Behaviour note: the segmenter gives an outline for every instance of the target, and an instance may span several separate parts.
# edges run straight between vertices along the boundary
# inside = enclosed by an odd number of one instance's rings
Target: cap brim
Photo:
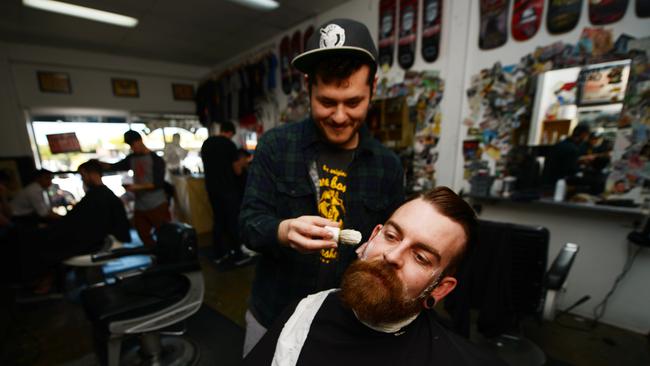
[[[317,62],[325,56],[337,56],[339,57],[347,55],[363,56],[367,57],[370,62],[376,62],[375,58],[368,50],[358,47],[341,46],[343,47],[320,48],[305,52],[295,57],[291,63],[293,67],[306,74],[310,73]]]

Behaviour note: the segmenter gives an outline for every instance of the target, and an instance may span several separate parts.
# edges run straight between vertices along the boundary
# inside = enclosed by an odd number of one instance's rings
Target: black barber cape
[[[437,321],[434,312],[423,312],[411,323],[400,331],[395,333],[385,333],[372,330],[357,320],[353,312],[342,305],[337,292],[333,292],[328,295],[314,319],[296,365],[312,366],[371,365],[449,365],[457,366],[490,365],[501,366],[506,364],[492,354],[482,351],[463,338],[445,330]],[[283,326],[294,311],[296,303],[286,309],[281,316],[244,360],[244,365],[270,365],[275,351],[275,347]]]
[[[60,259],[76,255],[91,253],[101,248],[107,235],[111,234],[120,241],[127,242],[131,241],[129,229],[130,227],[123,203],[109,188],[103,185],[89,187],[85,195],[68,214],[44,231],[47,243],[46,248],[42,249],[51,253]]]

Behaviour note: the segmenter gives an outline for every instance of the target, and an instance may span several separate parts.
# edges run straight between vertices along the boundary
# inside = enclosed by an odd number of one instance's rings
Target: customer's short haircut
[[[572,136],[574,137],[578,137],[583,134],[588,133],[586,134],[590,133],[590,127],[589,125],[584,123],[581,123],[577,125],[572,132]]]
[[[325,57],[316,64],[313,69],[308,75],[308,89],[311,95],[312,86],[318,82],[317,77],[325,84],[336,83],[340,83],[348,78],[354,73],[360,69],[366,64],[369,68],[369,73],[367,79],[367,83],[371,89],[371,94],[377,68],[377,64],[364,57],[351,55],[346,55],[342,57],[338,56]]]
[[[236,131],[235,125],[231,122],[229,121],[225,121],[220,124],[220,133],[229,132],[230,132],[234,134]]]
[[[474,247],[476,239],[477,223],[476,214],[469,204],[448,187],[440,186],[412,197],[408,200],[421,199],[431,204],[440,213],[444,216],[461,225],[465,234],[465,241],[461,251],[452,258],[442,274],[445,275],[454,275],[465,258],[469,256]]]
[[[103,169],[101,164],[98,160],[92,159],[91,159],[82,164],[78,167],[78,171],[85,170],[83,171],[89,172],[96,173],[100,175],[103,173]]]
[[[138,141],[142,140],[142,136],[136,131],[133,130],[129,130],[124,133],[124,141],[125,143],[130,145],[135,142]]]

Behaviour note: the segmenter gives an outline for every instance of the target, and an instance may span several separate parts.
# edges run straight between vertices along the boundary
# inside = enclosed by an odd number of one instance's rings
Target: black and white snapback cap
[[[322,25],[308,40],[304,52],[296,56],[292,61],[292,65],[300,71],[304,73],[309,73],[319,60],[326,56],[328,57],[335,54],[338,56],[353,55],[366,57],[371,62],[376,63],[378,55],[374,42],[367,27],[362,23],[349,19],[334,19]]]

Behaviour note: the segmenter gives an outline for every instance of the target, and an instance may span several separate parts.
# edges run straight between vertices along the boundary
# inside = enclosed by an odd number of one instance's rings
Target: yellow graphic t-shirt
[[[354,157],[355,150],[344,150],[329,146],[320,151],[316,163],[316,170],[318,174],[318,212],[320,216],[336,222],[343,228],[347,213],[346,200],[352,192],[348,192],[348,181],[349,167]],[[337,248],[321,249],[319,257],[320,264],[318,274],[316,289],[318,291],[339,286],[339,276],[342,269],[339,265],[340,254]]]
[[[321,164],[319,168],[319,179],[320,195],[318,203],[318,211],[320,216],[336,222],[342,227],[345,214],[345,195],[347,188],[346,184],[347,172],[342,170],[333,168],[325,164]],[[324,263],[329,263],[337,258],[337,248],[331,248],[329,249],[322,249],[320,253],[321,255],[320,260]]]

